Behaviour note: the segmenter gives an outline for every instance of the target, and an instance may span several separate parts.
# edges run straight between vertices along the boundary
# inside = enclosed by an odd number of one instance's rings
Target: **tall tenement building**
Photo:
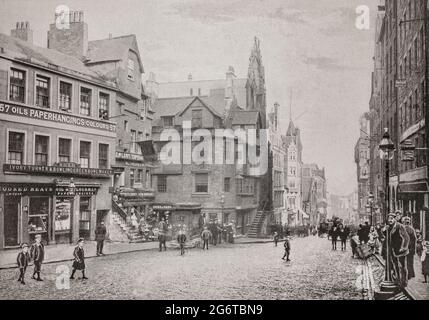
[[[120,227],[121,220],[113,219],[112,206],[112,193],[116,192],[124,201],[114,209],[126,219],[132,207],[138,215],[143,215],[154,200],[154,193],[150,186],[153,167],[142,155],[140,144],[151,139],[152,97],[141,81],[143,66],[135,35],[129,35],[88,42],[88,28],[82,11],[69,12],[69,28],[59,28],[55,23],[51,24],[48,33],[47,49],[32,44],[33,33],[28,22],[17,23],[10,36],[0,33],[0,137],[1,163],[0,180],[0,248],[17,246],[20,242],[32,240],[39,233],[47,243],[72,242],[81,237],[93,240],[95,226],[100,221],[106,221],[111,239],[124,234]]]
[[[391,210],[399,210],[411,217],[414,227],[423,231],[429,237],[428,197],[429,193],[428,184],[427,157],[428,137],[426,124],[427,120],[427,67],[428,63],[427,56],[428,33],[424,22],[427,17],[427,1],[407,1],[397,0],[385,2],[379,9],[377,20],[376,38],[370,107],[371,125],[371,168],[370,187],[375,197],[375,201],[380,207],[384,206],[386,194],[384,162],[379,157],[378,146],[385,128],[387,128],[395,145],[394,157],[390,162],[389,193]],[[405,144],[415,145],[414,158],[406,157],[400,148]]]

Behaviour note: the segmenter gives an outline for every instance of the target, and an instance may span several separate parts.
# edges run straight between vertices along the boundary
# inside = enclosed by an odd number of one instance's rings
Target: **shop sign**
[[[0,114],[7,114],[27,118],[40,120],[44,120],[57,123],[64,124],[73,125],[86,128],[98,129],[103,131],[116,132],[116,124],[82,117],[58,112],[49,110],[41,110],[36,108],[9,103],[0,103]]]
[[[133,154],[128,152],[124,152],[116,151],[116,159],[128,160],[135,161],[144,161],[144,157],[142,155],[138,154]]]
[[[44,194],[54,194],[54,185],[44,184],[33,184],[29,183],[25,184],[15,183],[0,183],[0,192],[6,195],[24,195],[31,194],[29,195]]]
[[[83,168],[78,167],[58,166],[50,166],[28,165],[4,164],[3,168],[4,172],[14,172],[34,174],[59,175],[77,176],[86,177],[90,177],[109,178],[114,172],[110,169]]]
[[[78,186],[74,188],[71,188],[67,186],[56,186],[55,195],[61,197],[74,197],[75,195],[86,196],[91,196],[97,194],[98,188],[99,187],[83,186]]]
[[[153,210],[172,210],[174,209],[173,206],[169,205],[154,205],[152,206]]]

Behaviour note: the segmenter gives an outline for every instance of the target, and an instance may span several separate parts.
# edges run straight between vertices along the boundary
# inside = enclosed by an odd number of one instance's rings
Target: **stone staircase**
[[[254,238],[258,238],[260,235],[262,226],[265,219],[265,215],[264,211],[257,211],[257,213],[254,218],[247,234],[247,237]]]
[[[130,243],[135,242],[143,242],[144,240],[143,235],[140,235],[139,230],[132,225],[130,220],[127,216],[127,213],[120,207],[118,203],[112,200],[112,220],[120,229],[122,234],[127,237]]]

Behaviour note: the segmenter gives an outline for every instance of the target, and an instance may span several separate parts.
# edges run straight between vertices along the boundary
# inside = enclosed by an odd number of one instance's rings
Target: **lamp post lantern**
[[[397,286],[392,280],[391,266],[390,237],[390,230],[387,224],[387,219],[390,209],[390,203],[389,180],[389,162],[393,157],[395,149],[394,144],[390,138],[387,127],[385,130],[383,137],[379,145],[380,155],[381,159],[384,159],[385,163],[385,204],[384,221],[386,228],[386,252],[385,273],[385,277],[383,281],[380,285],[381,293],[388,295],[394,294],[397,290]]]

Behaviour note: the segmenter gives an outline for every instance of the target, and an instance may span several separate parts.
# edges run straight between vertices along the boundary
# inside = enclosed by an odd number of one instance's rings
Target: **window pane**
[[[11,69],[10,82],[10,86],[9,99],[13,101],[25,103],[25,72],[19,70],[13,69]]]
[[[82,168],[89,168],[90,164],[90,155],[91,143],[89,142],[85,142],[81,141],[80,144],[80,163]]]
[[[208,191],[208,174],[204,173],[200,174],[195,174],[195,192],[200,192],[207,193]]]
[[[99,144],[99,168],[106,169],[108,168],[108,147],[110,147],[106,144]]]
[[[81,88],[80,99],[80,114],[88,116],[90,116],[91,102],[91,89]]]
[[[59,104],[59,108],[63,110],[69,110],[72,108],[71,107],[72,85],[68,83],[62,82],[60,82],[60,89]]]
[[[58,161],[61,162],[70,162],[71,148],[71,141],[70,139],[66,139],[60,138],[59,141],[59,148]]]
[[[50,89],[49,78],[44,77],[40,76],[36,76],[36,106],[44,108],[49,108],[49,95]]]
[[[103,120],[108,120],[109,116],[109,111],[108,113],[109,107],[109,95],[102,93],[100,93],[99,98],[99,118]]]
[[[167,188],[167,176],[162,175],[158,175],[157,178],[157,186],[158,192],[166,192]]]
[[[36,135],[35,140],[35,164],[38,165],[47,165],[48,163],[48,153],[49,137],[45,136]]]
[[[10,132],[9,131],[8,153],[8,163],[13,164],[23,164],[24,144],[24,140],[25,136],[24,133]]]

